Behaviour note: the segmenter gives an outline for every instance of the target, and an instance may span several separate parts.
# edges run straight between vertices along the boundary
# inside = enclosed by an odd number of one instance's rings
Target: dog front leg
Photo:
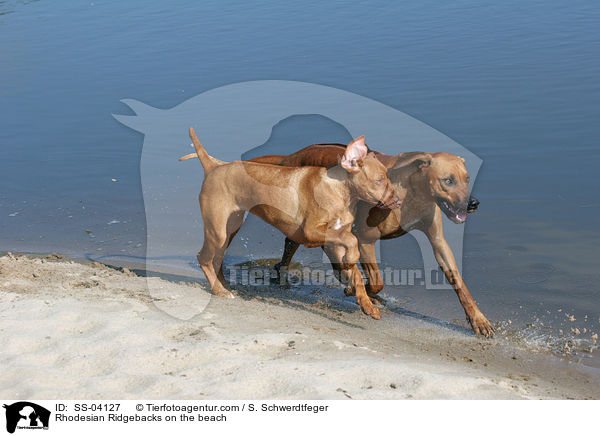
[[[373,304],[381,304],[381,299],[375,295],[383,289],[383,279],[379,270],[375,253],[374,242],[362,243],[359,242],[360,262],[364,273],[367,279],[365,286],[367,294],[368,294]],[[344,291],[347,296],[355,296],[356,292],[353,287],[347,286]]]
[[[430,237],[431,244],[437,261],[449,282],[451,283],[465,312],[468,320],[472,328],[475,333],[487,337],[493,336],[494,331],[491,324],[483,314],[478,307],[464,282],[456,264],[455,258],[448,244],[442,234],[434,238]]]
[[[329,258],[334,274],[336,278],[344,287],[344,292],[346,296],[355,296],[356,294],[354,289],[350,283],[347,275],[344,275],[344,269],[342,264],[339,259],[343,259],[345,250],[342,246],[338,246],[338,254],[332,254],[333,247],[329,246],[322,246],[323,251],[326,253]]]
[[[352,285],[355,290],[356,294],[356,299],[358,303],[364,312],[375,319],[380,319],[381,317],[379,309],[373,305],[373,303],[371,299],[368,295],[364,284],[364,280],[362,275],[359,270],[355,263],[350,270],[346,270],[351,276],[351,281]]]
[[[365,314],[377,319],[381,318],[380,312],[378,308],[374,306],[372,300],[367,294],[362,275],[357,267],[357,263],[359,259],[359,253],[356,245],[346,243],[342,244],[330,244],[324,247],[324,249],[330,260],[338,279],[344,285],[350,288],[354,289],[357,302]],[[357,240],[353,237],[355,242]]]
[[[378,267],[375,251],[375,245],[373,242],[363,243],[359,242],[360,262],[367,279],[366,291],[372,297],[374,296],[382,290],[384,285],[382,276]]]

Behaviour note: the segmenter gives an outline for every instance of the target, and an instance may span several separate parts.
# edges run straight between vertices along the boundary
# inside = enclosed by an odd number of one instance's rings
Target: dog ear
[[[364,135],[355,139],[349,143],[346,149],[344,154],[341,159],[341,165],[346,171],[351,172],[358,172],[362,166],[362,161],[367,155],[368,149],[365,143],[365,137]]]
[[[412,165],[419,169],[425,168],[430,166],[432,161],[432,157],[431,153],[423,152],[410,152],[399,155],[398,159],[390,169],[392,170],[397,169],[404,168],[408,167]]]

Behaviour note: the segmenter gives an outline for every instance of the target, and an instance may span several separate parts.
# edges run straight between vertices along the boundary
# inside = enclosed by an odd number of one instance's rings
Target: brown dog
[[[402,200],[402,207],[393,210],[376,208],[362,202],[357,207],[354,232],[359,241],[360,261],[368,280],[368,295],[375,296],[383,287],[383,282],[376,260],[374,244],[378,239],[389,239],[401,236],[412,230],[419,230],[425,233],[431,244],[437,261],[456,293],[474,332],[488,337],[493,335],[493,329],[490,323],[478,308],[460,274],[453,254],[444,237],[442,225],[442,212],[455,223],[464,223],[468,213],[475,210],[479,202],[470,195],[469,176],[462,158],[448,153],[434,153],[412,152],[391,156],[376,152],[377,157],[388,169],[388,175],[398,195]],[[283,156],[275,155],[259,157],[251,161],[296,167],[307,165],[329,167],[335,164],[345,150],[342,144],[314,144],[290,155]],[[298,247],[291,237],[286,239],[283,257],[277,268],[287,267]],[[353,289],[347,288],[346,295],[352,295]]]
[[[357,202],[361,200],[367,204],[377,204],[383,207],[399,207],[400,203],[386,174],[386,168],[364,144],[364,136],[353,140],[339,155],[341,164],[329,167],[285,167],[251,162],[237,161],[226,163],[209,156],[190,127],[190,136],[197,152],[179,159],[198,157],[206,171],[199,199],[204,225],[204,244],[197,257],[214,294],[233,298],[232,293],[225,288],[225,281],[222,271],[222,263],[225,251],[242,224],[245,212],[249,211],[275,227],[296,243],[311,247],[322,246],[332,262],[339,265],[339,279],[354,288],[357,302],[366,314],[378,319],[380,314],[367,295],[362,276],[356,265],[360,257],[357,238],[351,232]]]

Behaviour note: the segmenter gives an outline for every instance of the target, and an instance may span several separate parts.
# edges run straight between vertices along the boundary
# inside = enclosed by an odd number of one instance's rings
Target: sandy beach
[[[383,320],[376,321],[363,315],[359,310],[321,295],[299,296],[289,289],[237,290],[235,300],[213,297],[201,313],[184,322],[159,309],[161,302],[184,301],[191,296],[209,298],[206,289],[198,284],[168,281],[157,277],[145,277],[96,263],[84,264],[58,256],[36,257],[9,254],[0,258],[0,364],[3,375],[0,385],[0,397],[8,399],[109,399],[113,398],[226,399],[574,399],[600,398],[600,374],[549,355],[513,347],[501,339],[483,340],[467,332],[382,309]],[[148,295],[147,279],[165,290],[161,297]]]

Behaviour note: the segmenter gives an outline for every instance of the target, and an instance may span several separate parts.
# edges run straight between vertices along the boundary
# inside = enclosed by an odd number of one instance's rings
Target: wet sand
[[[600,399],[600,373],[546,354],[515,347],[500,338],[489,340],[474,337],[468,331],[382,309],[383,320],[377,321],[364,316],[357,308],[330,297],[326,291],[307,295],[277,287],[259,290],[238,289],[234,300],[210,297],[204,286],[138,275],[99,264],[82,264],[60,256],[38,257],[7,255],[0,257],[0,328],[1,366],[0,397],[11,399],[107,399],[111,398],[230,399],[552,399]],[[158,308],[165,304],[192,304],[210,299],[206,308],[189,320],[177,319]],[[149,294],[147,279],[164,291],[160,296]]]

